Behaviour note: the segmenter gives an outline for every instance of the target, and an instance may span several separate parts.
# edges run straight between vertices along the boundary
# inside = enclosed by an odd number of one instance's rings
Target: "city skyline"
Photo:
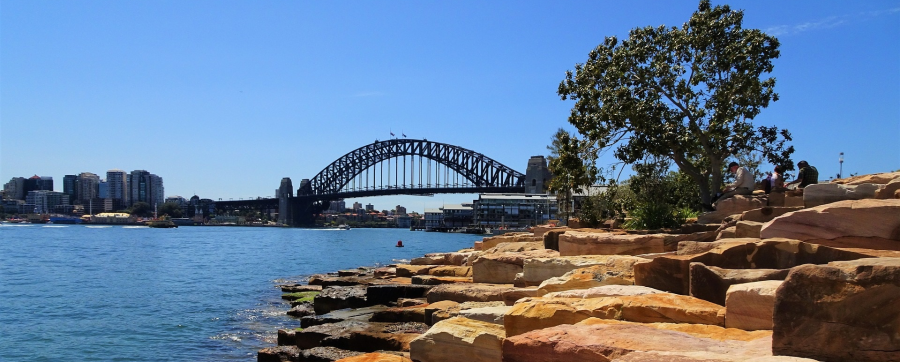
[[[166,176],[166,194],[228,200],[271,196],[282,177],[290,177],[296,185],[352,149],[396,135],[449,143],[477,151],[523,173],[530,156],[547,154],[546,146],[557,127],[575,131],[566,121],[573,103],[556,95],[558,83],[607,36],[626,37],[630,29],[651,25],[681,26],[696,9],[697,1],[605,3],[554,2],[352,3],[219,3],[200,1],[182,3],[4,1],[0,19],[0,180],[35,175],[61,177],[86,170],[147,169]],[[844,152],[843,174],[900,170],[900,114],[895,110],[900,96],[900,50],[896,46],[900,24],[900,3],[894,1],[846,2],[713,1],[746,11],[744,25],[777,36],[782,46],[773,74],[780,99],[761,112],[753,124],[787,128],[794,135],[795,161],[808,160],[825,180],[840,171],[839,152]],[[411,212],[474,200],[475,194],[346,199],[347,204],[405,205]],[[605,167],[616,162],[606,151],[597,163]]]

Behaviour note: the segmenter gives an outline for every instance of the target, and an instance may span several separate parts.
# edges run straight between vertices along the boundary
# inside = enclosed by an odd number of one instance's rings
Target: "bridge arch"
[[[524,175],[480,153],[454,145],[426,140],[406,139],[392,139],[384,141],[379,141],[357,148],[334,161],[298,189],[298,197],[308,197],[317,198],[327,196],[341,197],[342,193],[348,197],[412,193],[418,190],[430,190],[436,192],[522,192],[525,185]],[[413,184],[401,186],[395,179],[394,186],[389,185],[376,189],[373,181],[371,192],[367,184],[365,191],[347,192],[346,187],[367,170],[386,161],[408,156],[420,158],[430,160],[448,168],[466,180],[470,186],[462,187],[457,184],[452,187],[442,187],[438,185],[423,187],[421,176],[417,188]],[[404,157],[403,173],[407,171]],[[400,175],[399,170],[395,169],[393,174]],[[415,164],[411,162],[411,167],[414,171]],[[411,181],[415,182],[414,173]]]

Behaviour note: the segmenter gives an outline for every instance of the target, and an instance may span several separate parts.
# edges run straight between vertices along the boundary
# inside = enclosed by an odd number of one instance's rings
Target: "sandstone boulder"
[[[894,180],[900,179],[900,172],[888,172],[886,173],[881,173],[861,175],[840,179],[831,180],[831,184],[857,185],[864,184],[887,184]]]
[[[458,361],[475,362],[495,362],[501,360],[501,348],[505,333],[502,325],[457,317],[437,323],[427,332],[411,342],[410,351],[411,359],[422,362],[439,362],[443,361],[454,362]]]
[[[258,351],[257,361],[262,362],[291,362],[295,361],[299,358],[300,352],[299,348],[296,346],[277,346],[275,347],[269,347]]]
[[[716,205],[716,211],[703,214],[698,217],[698,223],[703,224],[710,224],[719,223],[727,217],[736,214],[740,214],[746,211],[761,208],[767,205],[767,199],[763,196],[750,196],[738,195],[733,197],[719,201]]]
[[[736,226],[731,226],[723,229],[717,234],[716,239],[717,240],[736,238],[737,230],[737,226],[735,225]]]
[[[392,277],[396,276],[396,267],[383,267],[375,269],[373,273],[375,277]]]
[[[316,347],[300,351],[300,356],[294,361],[309,362],[329,362],[364,354],[362,352],[352,351],[342,349],[333,347]]]
[[[308,328],[314,326],[326,324],[336,323],[344,321],[354,321],[365,322],[369,320],[374,313],[387,309],[388,307],[381,305],[377,305],[375,306],[361,308],[337,310],[321,315],[302,317],[300,323],[302,328]]]
[[[399,277],[412,277],[416,275],[428,275],[428,272],[432,269],[438,267],[438,265],[413,265],[401,264],[396,266],[396,275]]]
[[[596,255],[634,255],[665,252],[665,238],[661,235],[624,235],[605,232],[601,233],[571,231],[559,236],[559,251],[561,256]]]
[[[776,281],[780,281],[785,279],[791,269],[728,269],[711,266],[707,266],[702,263],[690,263],[690,295],[705,300],[721,305],[725,305],[728,290],[733,285],[769,280]]]
[[[399,355],[384,353],[376,352],[368,353],[357,356],[344,358],[340,359],[334,362],[412,362],[412,360],[403,356]]]
[[[523,266],[526,259],[531,258],[541,258],[554,257],[558,256],[558,252],[551,250],[541,249],[519,252],[485,253],[477,257],[473,263],[472,270],[473,282],[478,283],[513,284],[515,280],[516,274],[523,272]],[[498,248],[508,244],[501,244]]]
[[[585,289],[607,285],[634,285],[634,275],[633,270],[635,264],[649,262],[649,260],[637,257],[629,256],[609,256],[603,264],[576,269],[567,273],[563,276],[551,278],[545,281],[539,286],[538,295],[542,295],[553,292],[577,289]]]
[[[559,236],[565,233],[571,229],[565,228],[558,228],[556,229],[547,231],[543,235],[543,244],[545,249],[554,250],[559,251]]]
[[[483,238],[481,245],[482,250],[487,250],[497,246],[501,243],[518,242],[528,242],[543,241],[543,237],[536,237],[531,233],[507,233],[507,234],[496,236]]]
[[[366,328],[345,330],[341,333],[324,338],[321,342],[322,346],[362,352],[389,351],[409,351],[410,342],[429,329],[424,323],[369,323]]]
[[[581,299],[620,296],[630,296],[663,293],[665,292],[643,286],[629,285],[607,285],[603,286],[595,287],[589,289],[571,290],[559,292],[548,293],[543,296],[545,298],[577,298]]]
[[[797,211],[777,218],[766,224],[761,231],[761,238],[789,238],[827,246],[847,248],[862,248],[888,250],[900,250],[900,200],[868,200],[843,201]]]
[[[660,293],[632,296],[610,297],[580,299],[574,298],[534,298],[515,304],[504,319],[507,335],[512,336],[535,330],[563,324],[573,324],[588,318],[615,319],[646,323],[688,323],[718,325],[724,325],[724,307],[692,297],[667,293]]]
[[[771,330],[776,290],[783,282],[776,280],[762,281],[733,285],[727,290],[726,301],[725,327],[747,330]]]
[[[516,288],[502,292],[502,297],[505,305],[510,306],[514,305],[517,300],[524,298],[530,297],[534,297],[538,296],[538,287],[516,287]]]
[[[803,192],[804,207],[809,208],[846,200],[875,199],[876,195],[884,186],[879,184],[864,184],[854,185],[832,184],[813,184],[806,187]]]
[[[785,214],[803,209],[803,207],[776,207],[769,206],[758,209],[749,210],[742,213],[738,221],[751,221],[765,223],[774,219],[775,218]]]
[[[459,284],[444,284],[433,287],[426,295],[427,301],[430,303],[447,300],[461,303],[472,301],[476,302],[499,301],[503,301],[503,293],[515,289],[512,285],[496,284],[468,283],[461,283]]]
[[[794,268],[782,285],[776,291],[774,315],[773,352],[777,355],[786,355],[810,358],[826,361],[897,361],[900,354],[900,269],[900,258],[870,258],[851,261],[832,262],[827,265],[805,265]]]
[[[760,238],[760,231],[764,223],[760,222],[748,221],[740,221],[735,225],[735,230],[734,237],[739,238]]]
[[[610,256],[606,255],[590,255],[586,256],[573,256],[549,258],[530,258],[525,260],[523,266],[523,275],[526,286],[535,286],[539,285],[544,281],[551,278],[562,276],[573,270],[594,265],[605,265]]]
[[[412,259],[410,262],[411,265],[442,265],[461,266],[465,264],[466,260],[471,253],[452,252],[450,253],[429,253],[422,257]]]
[[[395,323],[410,322],[425,323],[425,310],[429,304],[421,304],[413,306],[389,308],[385,310],[374,313],[370,320],[372,322],[380,322]]]
[[[459,312],[459,316],[474,320],[503,325],[504,323],[504,315],[513,307],[509,306],[495,306],[491,307],[486,307],[466,309],[461,309]]]
[[[544,250],[543,242],[533,241],[531,242],[508,242],[499,244],[496,246],[489,249],[483,251],[481,255],[485,254],[506,253],[516,253],[528,251],[539,250]]]
[[[875,197],[878,199],[895,199],[900,198],[900,178],[898,178],[893,180],[887,184],[880,190],[876,193]]]
[[[509,337],[503,342],[503,362],[601,361],[742,361],[759,356],[770,356],[770,337],[764,336],[749,340],[729,339],[715,339],[675,330],[659,329],[649,325],[629,323],[611,323],[613,324],[561,325]]]
[[[416,275],[411,278],[411,284],[432,286],[437,285],[443,284],[462,283],[472,283],[472,277],[441,277],[429,275]]]
[[[398,285],[380,285],[368,286],[366,289],[367,301],[372,305],[382,304],[386,305],[395,303],[399,298],[421,298],[433,287],[426,285],[400,284]]]

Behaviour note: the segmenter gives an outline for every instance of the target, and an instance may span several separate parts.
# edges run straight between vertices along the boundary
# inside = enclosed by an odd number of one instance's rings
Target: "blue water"
[[[298,322],[283,313],[290,307],[281,301],[277,283],[304,280],[307,275],[350,268],[390,263],[394,260],[415,258],[429,252],[453,251],[471,246],[479,237],[471,235],[415,232],[399,229],[356,229],[347,231],[303,229],[220,227],[183,227],[176,229],[160,229],[71,225],[2,225],[0,229],[0,361],[190,361],[255,360],[258,349],[274,345],[277,329],[300,326]],[[395,248],[396,240],[403,240],[405,248]]]

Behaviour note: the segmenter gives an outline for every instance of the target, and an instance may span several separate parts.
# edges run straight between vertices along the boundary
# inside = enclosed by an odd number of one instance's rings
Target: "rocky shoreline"
[[[488,237],[458,252],[428,254],[404,264],[348,270],[310,277],[307,284],[283,285],[284,298],[293,304],[288,314],[300,319],[301,330],[278,330],[278,346],[259,350],[258,361],[528,361],[688,361],[900,361],[900,172],[861,176],[808,187],[803,191],[734,197],[719,204],[718,209],[677,230],[642,231],[537,227],[531,232]]]

